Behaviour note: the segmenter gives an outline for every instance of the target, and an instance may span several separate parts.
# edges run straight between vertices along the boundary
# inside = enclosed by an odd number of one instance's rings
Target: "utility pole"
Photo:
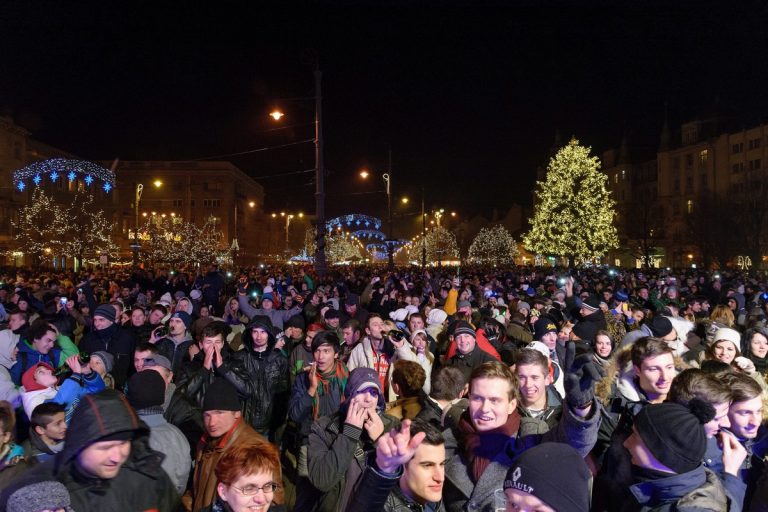
[[[315,269],[319,277],[325,277],[326,273],[325,236],[326,225],[325,218],[325,197],[324,174],[323,151],[322,112],[322,95],[321,86],[322,74],[319,68],[319,56],[315,65],[314,75],[315,79],[315,169],[316,192],[315,194],[316,204],[316,222],[317,238],[315,260]]]

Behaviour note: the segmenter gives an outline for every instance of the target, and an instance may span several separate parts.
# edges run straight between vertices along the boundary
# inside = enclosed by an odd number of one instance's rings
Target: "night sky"
[[[753,125],[768,115],[768,10],[763,2],[680,3],[676,2],[511,2],[503,4],[446,2],[316,3],[292,4],[291,8],[244,7],[232,2],[211,2],[207,8],[156,2],[117,7],[112,3],[4,2],[0,9],[0,111],[31,131],[35,138],[88,159],[194,159],[243,152],[312,138],[312,101],[285,102],[278,99],[313,95],[313,79],[307,49],[317,50],[323,72],[324,121],[329,216],[349,211],[382,214],[385,203],[382,180],[362,184],[356,173],[362,167],[383,171],[391,148],[394,194],[418,199],[422,183],[427,189],[427,208],[445,206],[467,216],[505,209],[512,202],[530,203],[537,165],[543,165],[557,129],[566,141],[572,134],[598,151],[618,146],[625,132],[636,156],[650,159],[656,151],[666,106],[671,125],[715,113]],[[313,212],[313,173],[297,173],[315,166],[311,143],[237,156],[223,156],[265,185],[268,211],[285,208]],[[266,116],[274,105],[288,113],[280,128]]]

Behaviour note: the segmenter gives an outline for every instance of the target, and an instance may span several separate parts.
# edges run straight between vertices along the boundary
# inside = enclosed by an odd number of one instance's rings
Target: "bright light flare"
[[[279,121],[285,115],[284,113],[278,110],[274,110],[268,115],[274,119],[272,120]]]

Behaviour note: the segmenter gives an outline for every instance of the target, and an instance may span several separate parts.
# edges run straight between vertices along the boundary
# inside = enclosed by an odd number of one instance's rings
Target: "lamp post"
[[[138,257],[140,248],[139,237],[139,206],[141,197],[143,190],[143,184],[140,183],[136,185],[135,194],[135,200],[134,204],[135,208],[135,227],[134,231],[133,242],[130,247],[131,247],[133,255],[133,268],[138,269]]]
[[[422,235],[424,236],[426,233],[426,224],[425,201],[425,192],[423,184],[421,190],[421,207],[422,229]],[[426,244],[425,240],[422,244],[422,255],[421,253],[422,267],[425,268],[426,266]]]

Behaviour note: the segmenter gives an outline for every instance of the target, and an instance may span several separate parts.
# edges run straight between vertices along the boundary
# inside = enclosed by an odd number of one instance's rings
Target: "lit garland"
[[[518,253],[516,242],[510,233],[501,225],[490,228],[482,228],[469,247],[468,257],[471,262],[489,265],[505,265],[514,263],[514,259]]]
[[[373,229],[377,230],[381,228],[381,220],[377,218],[361,214],[349,214],[331,219],[326,222],[326,228],[328,232],[340,229],[344,230]]]
[[[354,237],[337,230],[325,237],[325,251],[327,260],[331,263],[336,263],[361,259],[361,242]],[[315,228],[310,226],[305,232],[305,245],[304,249],[305,253],[311,255],[315,254],[316,248],[316,233]]]
[[[102,210],[95,210],[93,196],[85,191],[77,191],[70,204],[64,205],[57,203],[39,188],[34,190],[31,202],[19,210],[18,221],[12,222],[15,231],[14,236],[17,251],[25,253],[37,258],[44,258],[62,255],[72,258],[77,258],[82,262],[84,258],[106,254],[115,255],[117,248],[111,237],[115,224],[107,219]]]
[[[105,192],[110,192],[116,183],[115,173],[111,170],[87,161],[55,158],[36,162],[13,172],[13,185],[20,191],[24,191],[27,185],[25,181],[30,179],[35,186],[39,186],[46,175],[53,184],[62,176],[66,176],[67,180],[71,182],[82,176],[85,184],[89,187],[95,179],[101,180],[102,188]]]
[[[615,204],[607,189],[607,176],[599,171],[600,163],[598,158],[589,156],[591,148],[582,147],[573,138],[566,147],[561,148],[549,163],[545,182],[537,182],[537,202],[534,216],[531,220],[531,230],[523,236],[524,246],[534,253],[585,259],[601,258],[609,249],[618,247],[617,231],[614,225]]]
[[[141,242],[141,250],[147,259],[157,263],[161,262],[175,266],[198,263],[203,264],[222,261],[228,258],[228,250],[222,248],[223,235],[216,227],[216,220],[212,217],[208,217],[204,225],[200,227],[177,216],[169,217],[153,216],[141,227],[138,235]]]
[[[442,226],[440,226],[433,229],[414,243],[410,245],[410,259],[421,260],[422,247],[426,246],[426,256],[427,260],[433,262],[457,258],[459,257],[459,251],[455,235]]]

